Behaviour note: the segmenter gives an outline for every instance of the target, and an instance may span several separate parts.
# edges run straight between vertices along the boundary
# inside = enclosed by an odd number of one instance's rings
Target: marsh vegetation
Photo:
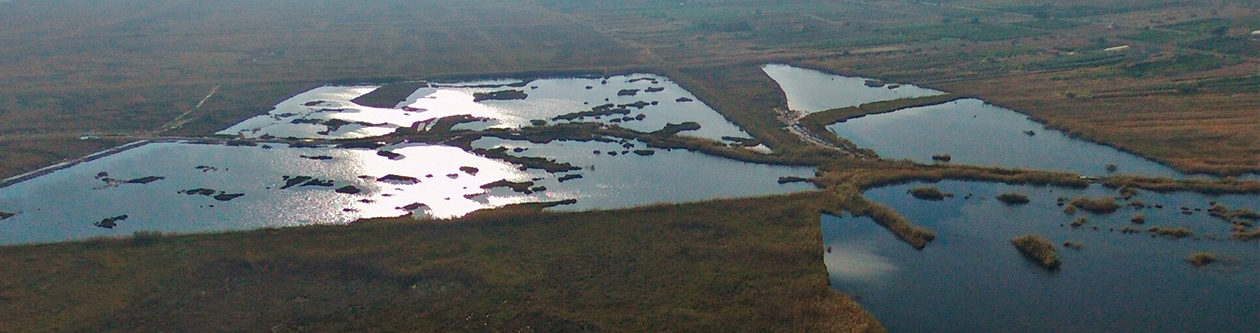
[[[1138,178],[1113,173],[1182,177],[1195,172],[1228,176],[1260,171],[1260,146],[1255,145],[1255,14],[1230,3],[375,1],[350,6],[332,3],[301,3],[300,16],[288,2],[115,1],[91,5],[21,1],[0,3],[0,175],[7,177],[137,140],[200,139],[314,87],[360,85],[378,87],[345,105],[305,105],[314,113],[375,114],[378,109],[423,113],[407,95],[421,88],[482,89],[468,99],[503,104],[539,98],[543,86],[500,78],[591,77],[578,91],[616,85],[610,78],[631,73],[658,73],[694,94],[656,99],[715,110],[729,127],[638,112],[582,115],[600,102],[544,116],[497,120],[471,115],[415,124],[350,119],[284,119],[282,126],[314,128],[320,139],[268,132],[228,143],[239,149],[309,149],[322,143],[365,151],[370,159],[414,163],[422,158],[379,147],[411,143],[445,144],[554,173],[522,189],[555,193],[560,179],[576,185],[598,177],[581,169],[595,165],[514,150],[526,144],[473,146],[493,139],[572,144],[608,144],[582,158],[669,159],[673,149],[757,163],[823,167],[781,180],[811,179],[823,192],[710,209],[719,203],[568,214],[539,212],[540,204],[480,213],[463,220],[417,228],[416,221],[171,237],[158,232],[133,234],[133,240],[4,249],[9,274],[0,279],[3,322],[13,327],[92,330],[146,323],[169,330],[230,324],[252,330],[880,330],[858,307],[826,289],[818,268],[817,215],[820,211],[867,216],[914,248],[922,248],[943,228],[914,212],[866,198],[865,190],[909,181],[976,180],[1094,190],[1096,185],[1166,192],[1160,195],[1090,192],[1088,198],[1114,197],[1113,202],[1065,202],[1065,210],[1124,212],[1088,216],[1089,226],[1073,230],[1092,243],[1130,216],[1149,215],[1152,235],[1228,240],[1220,230],[1189,222],[1209,214],[1236,240],[1260,239],[1248,201],[1180,211],[1166,201],[1190,191],[1215,194],[1260,193],[1260,183],[1235,179]],[[975,95],[1036,122],[991,132],[1011,136],[986,142],[1024,142],[1063,136],[1095,143],[1139,163],[1108,157],[1087,164],[1054,164],[1088,154],[1053,155],[1031,143],[1038,155],[1053,159],[1013,165],[972,159],[964,149],[935,147],[900,156],[848,135],[832,136],[827,124],[845,120],[848,125],[894,115],[888,111]],[[766,62],[878,79],[857,85],[880,92],[911,91],[914,84],[952,94],[812,110],[800,123],[833,147],[818,146],[786,129],[775,113],[793,104],[762,67]],[[1104,304],[1099,311],[1124,319],[1085,328],[1120,331],[1116,323],[1167,322],[1166,329],[1238,330],[1236,310],[1210,304],[1199,310],[1222,319],[1198,321],[1201,315],[1160,312],[1169,306],[1153,299],[1149,310]],[[286,191],[328,194],[331,202],[374,193],[363,171],[335,179],[306,170],[264,180]],[[247,193],[215,183],[188,184],[163,190],[202,209],[257,200],[262,190]],[[151,220],[98,208],[74,223],[109,225],[125,236]],[[653,80],[641,87],[610,87],[610,97],[652,109],[650,97],[673,91]],[[998,326],[961,326],[975,331],[1064,329],[1022,317],[982,318]],[[493,177],[493,167],[410,175],[422,186],[439,181]],[[159,187],[176,179],[130,184],[151,174],[120,176],[99,193]],[[38,213],[1,206],[0,227]],[[345,162],[345,155],[310,153],[301,163]],[[510,270],[513,267],[560,269],[560,276]],[[917,147],[935,141],[921,136],[893,146]],[[1012,211],[1038,207],[1050,200],[1000,207]],[[283,304],[246,314],[249,304]],[[460,87],[430,83],[487,80]],[[909,331],[938,331],[941,327],[897,327]],[[967,200],[922,201],[923,204],[961,204]],[[178,216],[160,223],[195,225]],[[1184,286],[1164,285],[1160,290],[1178,294]],[[238,172],[196,170],[208,177]],[[1220,242],[1192,242],[1219,251]],[[4,182],[4,186],[35,178],[37,174]],[[911,134],[939,132],[919,125]],[[189,289],[209,296],[189,300]]]

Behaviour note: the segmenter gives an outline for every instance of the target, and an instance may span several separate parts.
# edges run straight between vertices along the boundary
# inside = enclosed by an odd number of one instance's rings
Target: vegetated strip
[[[855,216],[865,216],[870,218],[880,225],[887,229],[900,239],[917,249],[922,249],[930,242],[936,238],[936,234],[928,229],[912,224],[908,219],[889,207],[866,199],[862,194],[860,189],[848,184],[831,187],[827,192],[834,196],[831,200],[832,205],[823,209],[823,213],[839,216],[844,211],[850,212]]]
[[[1156,191],[1191,191],[1205,193],[1260,193],[1260,182],[1245,180],[1176,180],[1165,178],[1120,176],[1101,178],[1083,177],[1077,174],[1031,170],[992,168],[961,165],[924,165],[908,161],[867,160],[851,159],[833,162],[820,167],[814,182],[817,186],[824,187],[836,197],[833,212],[848,211],[856,215],[870,217],[898,237],[916,248],[921,248],[934,238],[934,233],[921,227],[913,225],[910,221],[889,208],[872,202],[862,197],[861,192],[871,188],[917,181],[963,180],[996,182],[1012,184],[1049,185],[1076,188],[1083,188],[1095,183],[1114,188],[1128,186]],[[1249,239],[1250,234],[1234,236],[1240,239]]]
[[[1208,194],[1260,194],[1260,181],[1234,179],[1236,178],[1212,179],[1175,179],[1160,177],[1123,176],[1112,176],[1101,179],[1102,183],[1109,188],[1134,187],[1156,192],[1166,192],[1187,191]]]
[[[819,168],[818,182],[827,186],[837,186],[845,184],[851,184],[863,190],[881,186],[898,184],[916,181],[965,180],[999,182],[1009,184],[1051,185],[1076,188],[1084,188],[1091,184],[1094,180],[1071,173],[958,165],[925,165],[907,161],[867,160],[845,160],[824,165]]]
[[[832,142],[847,147],[853,144],[836,136],[826,129],[826,126],[851,119],[863,117],[869,115],[892,112],[903,109],[941,104],[970,97],[946,93],[948,94],[921,97],[898,99],[894,100],[866,103],[856,106],[835,109],[818,112],[807,115],[799,120],[800,124],[806,129],[818,136],[829,140],[838,139],[843,141]]]
[[[837,151],[830,154],[764,154],[738,146],[732,147],[724,143],[708,139],[686,136],[684,132],[678,132],[679,127],[694,128],[693,123],[674,124],[656,132],[641,132],[619,127],[608,126],[604,124],[578,122],[580,123],[559,123],[547,126],[534,126],[515,129],[490,129],[482,131],[452,130],[444,126],[441,131],[419,131],[414,128],[401,128],[388,136],[338,141],[345,145],[382,141],[393,143],[406,141],[413,142],[443,143],[471,150],[471,142],[482,137],[493,137],[510,140],[522,140],[540,144],[558,140],[583,141],[605,140],[609,137],[642,141],[650,148],[665,149],[680,149],[747,162],[778,165],[807,166],[815,166],[833,161],[841,155]]]

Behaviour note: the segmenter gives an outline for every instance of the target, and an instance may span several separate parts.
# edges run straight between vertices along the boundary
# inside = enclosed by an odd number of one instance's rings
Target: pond
[[[532,121],[559,122],[599,122],[645,132],[659,130],[669,123],[697,122],[702,128],[683,134],[721,141],[725,138],[751,138],[748,134],[696,97],[667,78],[651,74],[631,74],[599,78],[558,78],[529,80],[502,80],[454,83],[427,83],[393,108],[376,108],[355,104],[352,100],[371,92],[380,86],[323,86],[299,94],[280,103],[267,114],[254,117],[218,133],[222,135],[241,135],[246,137],[313,138],[359,138],[392,133],[394,129],[449,116],[468,115],[484,119],[480,122],[460,124],[455,129],[512,128],[530,126]],[[756,150],[767,151],[763,145]]]
[[[348,149],[329,146],[295,147],[266,141],[276,138],[339,139],[378,136],[447,116],[472,115],[483,121],[459,124],[456,129],[516,128],[537,122],[598,122],[648,132],[662,129],[668,123],[696,122],[702,127],[679,133],[743,146],[749,135],[666,77],[650,74],[632,74],[601,78],[507,79],[449,83],[427,83],[393,108],[366,107],[352,102],[380,86],[322,86],[299,94],[276,105],[269,113],[245,120],[218,134],[264,140],[256,142],[217,144],[182,141],[136,142],[72,164],[60,165],[0,183],[0,244],[34,243],[129,235],[136,231],[203,232],[321,224],[343,224],[366,218],[411,215],[421,218],[455,218],[475,210],[525,202],[574,201],[549,210],[613,209],[652,204],[776,194],[814,189],[807,183],[778,184],[779,177],[813,177],[815,168],[752,164],[683,150],[653,149],[638,141],[602,137],[586,142],[556,140],[544,143],[485,138],[474,141],[472,151],[441,145],[403,144],[372,149]],[[515,159],[539,157],[571,166],[572,170],[552,173],[507,162]],[[763,145],[745,148],[769,153]]]
[[[762,67],[763,71],[778,84],[785,93],[789,109],[805,113],[811,113],[875,102],[907,98],[931,96],[945,94],[940,91],[923,88],[907,84],[888,84],[865,78],[834,75],[813,70],[778,64],[769,64]]]
[[[295,148],[277,144],[234,146],[180,142],[150,143],[0,188],[0,211],[18,213],[0,221],[0,244],[47,242],[132,234],[136,231],[193,232],[236,230],[316,224],[344,224],[363,218],[396,216],[412,213],[420,217],[447,218],[461,216],[474,210],[514,203],[577,199],[575,204],[556,208],[569,210],[622,208],[655,203],[695,201],[716,198],[773,194],[813,189],[811,184],[777,184],[780,176],[813,177],[813,168],[757,165],[680,150],[651,150],[653,155],[621,154],[622,150],[650,151],[640,143],[562,142],[543,144],[483,139],[476,146],[503,146],[528,149],[517,155],[555,157],[584,169],[558,174],[532,169],[521,171],[516,165],[466,152],[459,148],[437,145],[411,144],[384,147],[378,150],[323,147]],[[503,187],[485,189],[481,186],[502,180],[535,183],[522,193]],[[618,151],[618,156],[591,154],[592,150]],[[582,176],[561,182],[565,174]]]
[[[910,108],[852,119],[830,125],[826,127],[840,137],[851,141],[860,147],[872,149],[883,158],[911,160],[922,163],[935,163],[934,156],[949,155],[949,163],[1061,171],[1097,176],[1118,173],[1154,176],[1187,177],[1170,167],[1115,148],[1071,137],[1062,132],[1050,129],[1015,111],[991,105],[977,99],[963,99],[941,104]],[[763,65],[763,70],[778,83],[787,96],[790,109],[808,113],[873,102],[937,95],[943,92],[900,84],[896,89],[874,88],[866,84],[868,79],[842,76],[783,65]],[[1115,165],[1114,171],[1109,170],[1108,165]]]
[[[1216,332],[1253,330],[1260,312],[1260,244],[1229,239],[1230,224],[1205,213],[1213,201],[1234,208],[1260,209],[1260,201],[1254,196],[1212,196],[1190,193],[1165,194],[1142,192],[1121,204],[1141,201],[1146,208],[1124,207],[1111,214],[1096,214],[1080,211],[1068,216],[1056,198],[1116,196],[1116,191],[1097,186],[1079,189],[955,181],[945,181],[935,184],[914,183],[867,190],[870,199],[890,206],[917,224],[936,232],[939,237],[919,252],[867,218],[824,215],[822,225],[826,249],[825,259],[834,289],[859,296],[859,301],[892,331],[1045,331]],[[1050,272],[1023,257],[1010,243],[1012,237],[1033,232],[1053,241],[1063,263],[1058,271]],[[907,190],[924,185],[936,186],[954,196],[939,202],[914,199]],[[1153,235],[1145,230],[1155,226],[1190,228],[1195,236],[1178,239]],[[1194,267],[1184,259],[1199,250],[1217,253],[1223,260],[1203,267]],[[1029,195],[1030,204],[1009,206],[993,198],[1008,191]],[[1145,214],[1145,224],[1134,224],[1129,220],[1136,214]],[[1081,242],[1079,251],[1063,247],[1066,241]],[[1087,219],[1078,228],[1071,225],[1078,218]],[[1125,234],[1124,227],[1142,231]]]
[[[862,147],[873,149],[883,158],[908,159],[923,163],[933,163],[933,155],[950,154],[951,163],[1074,172],[1086,175],[1109,175],[1108,165],[1114,165],[1117,173],[1178,177],[1183,175],[1168,166],[1111,147],[1071,137],[1060,131],[1048,129],[1018,112],[992,105],[976,99],[964,99],[942,104],[911,108],[853,119],[828,126],[830,130]]]

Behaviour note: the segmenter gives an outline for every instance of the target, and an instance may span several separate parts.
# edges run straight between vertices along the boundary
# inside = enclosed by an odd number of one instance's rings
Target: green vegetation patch
[[[1049,19],[1040,19],[1029,21],[1014,23],[1019,26],[1038,29],[1053,30],[1074,28],[1088,24],[1082,21],[1058,19],[1051,18]]]
[[[1183,41],[1193,38],[1193,35],[1176,31],[1162,30],[1146,30],[1133,34],[1120,36],[1120,38],[1137,41],[1160,44]]]
[[[1240,59],[1209,54],[1195,53],[1180,53],[1171,57],[1162,59],[1145,61],[1131,64],[1122,68],[1122,72],[1132,77],[1159,76],[1166,76],[1217,69],[1225,66],[1240,63]]]
[[[1216,52],[1245,57],[1256,57],[1260,56],[1260,42],[1248,38],[1225,36],[1220,36],[1192,41],[1181,44],[1182,46],[1195,49]]]
[[[1201,35],[1223,35],[1233,23],[1231,20],[1220,18],[1209,18],[1204,19],[1188,21],[1175,24],[1160,26],[1164,28],[1181,31]]]
[[[916,34],[938,38],[950,38],[974,41],[989,41],[1004,40],[1041,34],[1042,32],[1035,29],[1031,29],[1013,25],[984,23],[980,22],[951,22],[929,25],[899,28],[894,32],[909,35]]]
[[[1096,67],[1119,64],[1134,57],[1127,52],[1115,52],[1094,51],[1084,53],[1065,55],[1061,55],[1045,60],[1030,63],[1024,66],[1026,69],[1035,70],[1059,70]]]

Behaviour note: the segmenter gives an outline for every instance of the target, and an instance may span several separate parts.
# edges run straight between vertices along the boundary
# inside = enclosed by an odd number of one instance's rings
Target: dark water
[[[905,191],[920,184],[892,186],[867,191],[868,198],[891,206],[917,224],[937,232],[939,238],[918,252],[866,218],[823,216],[824,243],[832,249],[825,256],[834,289],[861,296],[858,300],[894,332],[950,331],[955,332],[1008,331],[1074,332],[1078,331],[1167,332],[1251,332],[1260,322],[1260,243],[1213,239],[1228,238],[1229,224],[1198,211],[1214,201],[1238,208],[1260,209],[1260,201],[1254,196],[1211,196],[1189,193],[1159,194],[1142,192],[1137,198],[1148,205],[1161,204],[1163,209],[1124,208],[1112,214],[1097,215],[1081,211],[1069,217],[1055,204],[1058,197],[1115,195],[1115,191],[1094,187],[1082,190],[972,182],[946,181],[933,185],[956,196],[937,202],[914,199]],[[1051,273],[1025,259],[1009,242],[1012,237],[1032,233],[1043,235],[1053,242],[1078,241],[1085,245],[1080,251],[1055,246],[1063,261],[1062,270]],[[1137,212],[1148,216],[1143,229],[1153,226],[1187,226],[1196,232],[1196,237],[1180,239],[1154,238],[1145,233],[1123,235],[1120,231]],[[1212,251],[1226,258],[1226,263],[1194,268],[1183,259],[1197,251]],[[1028,194],[1033,202],[1022,206],[1009,206],[992,198],[1007,191]],[[1090,221],[1079,229],[1068,224],[1080,216]],[[1189,208],[1192,215],[1181,214],[1181,206]]]

